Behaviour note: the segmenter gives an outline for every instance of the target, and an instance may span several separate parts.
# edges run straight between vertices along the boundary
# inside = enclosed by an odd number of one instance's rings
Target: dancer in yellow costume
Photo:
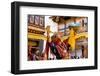
[[[69,39],[68,40],[69,45],[70,44],[72,51],[75,49],[75,32],[73,28],[71,28],[70,31]]]

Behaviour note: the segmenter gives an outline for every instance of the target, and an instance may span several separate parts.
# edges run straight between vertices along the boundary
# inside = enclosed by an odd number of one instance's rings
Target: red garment
[[[67,39],[63,41],[67,47],[68,45],[68,39]]]
[[[61,39],[60,38],[56,38],[56,41],[54,42],[59,54],[60,54],[61,57],[65,57],[66,55],[67,50],[66,47],[65,43],[61,42]]]
[[[67,52],[66,46],[62,41],[61,43],[56,45],[56,47],[61,57],[65,57]]]
[[[61,57],[65,57],[66,55],[66,53],[65,53],[63,48],[61,47],[63,46],[57,45],[56,47]]]
[[[56,41],[54,42],[57,46],[61,41],[61,39],[60,38],[56,38]]]

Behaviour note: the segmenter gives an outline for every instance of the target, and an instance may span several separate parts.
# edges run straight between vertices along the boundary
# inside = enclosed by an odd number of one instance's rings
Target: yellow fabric
[[[76,49],[75,48],[75,37],[74,33],[75,33],[73,29],[74,28],[71,28],[69,37],[68,42],[71,46],[72,50]]]

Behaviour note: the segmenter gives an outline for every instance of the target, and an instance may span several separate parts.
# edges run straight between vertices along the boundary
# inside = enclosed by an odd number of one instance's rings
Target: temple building
[[[28,15],[28,50],[29,48],[33,49],[33,53],[35,51],[39,51],[41,53],[43,51],[43,47],[44,41],[38,38],[37,37],[37,36],[41,36],[44,35],[45,31],[45,17],[44,16],[40,16],[36,15],[38,16],[34,15],[36,16],[32,15]],[[33,36],[36,36],[36,38],[31,37]]]

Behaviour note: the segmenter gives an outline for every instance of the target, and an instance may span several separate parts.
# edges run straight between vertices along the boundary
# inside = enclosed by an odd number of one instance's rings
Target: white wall
[[[10,55],[11,51],[10,46],[11,46],[11,42],[10,38],[11,34],[10,35],[11,25],[11,8],[10,3],[14,1],[12,0],[1,0],[0,5],[0,76],[14,76],[14,75],[10,73],[10,59],[11,53]],[[54,3],[63,4],[67,4],[82,5],[87,5],[94,6],[98,6],[98,10],[100,14],[100,0],[20,0],[23,1],[37,2],[50,3]],[[45,73],[35,74],[33,75],[36,76],[40,76],[38,75],[45,76],[56,76],[54,75],[58,76],[62,76],[63,73],[63,76],[77,76],[75,75],[79,76],[82,75],[80,76],[85,76],[89,75],[89,76],[91,75],[92,76],[96,75],[94,76],[99,76],[100,72],[100,59],[97,60],[99,60],[99,69],[97,70],[93,70],[79,71],[63,72],[49,73]],[[100,21],[100,15],[98,15],[98,20],[99,24],[97,25],[100,25],[99,19]],[[98,57],[100,58],[100,47],[98,50],[99,55]],[[98,37],[99,40],[97,41],[100,42],[100,33]],[[28,75],[32,76],[33,74],[26,74],[26,76],[30,76]],[[100,28],[100,26],[97,27]],[[100,30],[98,31],[99,33],[100,31]]]

